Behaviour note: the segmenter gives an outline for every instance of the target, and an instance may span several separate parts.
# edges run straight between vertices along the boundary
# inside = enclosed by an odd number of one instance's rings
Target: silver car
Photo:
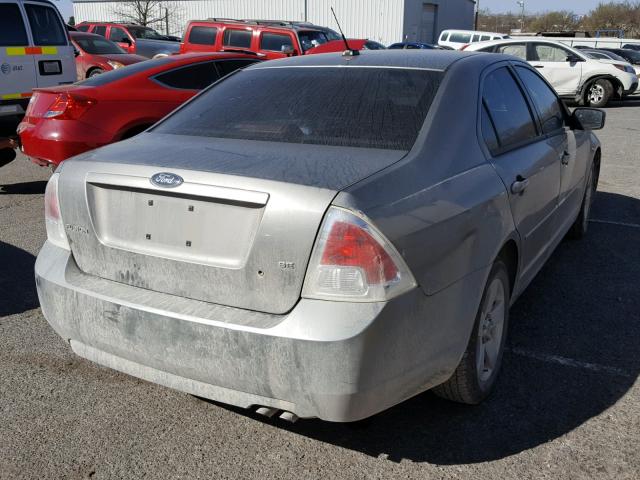
[[[589,130],[603,127],[604,113],[593,109],[576,109],[571,115],[546,82],[528,64],[513,57],[441,51],[367,51],[358,56],[334,54],[297,57],[258,64],[223,79],[141,135],[66,161],[49,181],[46,192],[47,239],[35,266],[38,295],[46,319],[79,356],[110,368],[195,395],[289,419],[311,417],[340,422],[361,420],[431,388],[448,399],[475,405],[487,396],[496,381],[506,336],[509,308],[567,233],[579,238],[585,233],[600,166],[600,143]]]

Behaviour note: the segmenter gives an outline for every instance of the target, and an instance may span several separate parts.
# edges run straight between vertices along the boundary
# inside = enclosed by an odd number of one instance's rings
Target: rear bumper
[[[347,303],[301,299],[290,313],[283,315],[265,314],[172,296],[90,276],[79,271],[70,253],[46,242],[38,257],[35,269],[37,290],[44,315],[59,335],[70,342],[72,349],[79,355],[97,363],[146,380],[210,399],[246,408],[264,406],[289,411],[300,417],[316,417],[330,421],[353,421],[368,417],[446,380],[457,365],[466,345],[475,314],[474,302],[459,302],[459,295],[470,288],[469,282],[481,281],[482,271],[435,295],[427,297],[417,288],[387,303]]]
[[[36,124],[30,123],[25,120],[18,127],[18,132],[21,141],[23,153],[39,164],[45,164],[49,163],[57,165],[68,158],[105,145],[114,141],[113,135],[93,126],[78,121],[68,120],[57,120],[53,119],[43,120]]]

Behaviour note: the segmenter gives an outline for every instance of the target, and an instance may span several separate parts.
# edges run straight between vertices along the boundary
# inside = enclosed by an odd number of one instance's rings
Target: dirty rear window
[[[388,68],[330,67],[326,68],[268,68],[243,71],[216,85],[158,125],[154,131],[159,133],[293,143],[403,150],[411,150],[442,79],[443,72],[434,71]]]

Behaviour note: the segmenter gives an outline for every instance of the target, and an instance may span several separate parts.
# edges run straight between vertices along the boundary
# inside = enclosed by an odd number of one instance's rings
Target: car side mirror
[[[598,130],[603,128],[605,124],[606,114],[603,110],[585,107],[578,107],[573,111],[572,118],[576,127],[583,130]]]
[[[125,37],[121,39],[121,43],[125,43],[129,45],[133,44],[132,43],[131,40],[127,37]]]
[[[77,57],[80,55],[80,51],[78,49],[74,48],[74,56]]]
[[[294,54],[295,52],[294,48],[292,46],[288,45],[282,45],[281,48],[281,53],[282,53],[289,56]]]
[[[576,55],[571,55],[573,54],[566,56],[566,61],[570,63],[582,62],[584,60]]]

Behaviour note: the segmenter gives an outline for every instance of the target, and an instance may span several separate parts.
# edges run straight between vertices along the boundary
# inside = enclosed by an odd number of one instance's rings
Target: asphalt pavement
[[[0,479],[257,478],[261,479],[310,478],[367,478],[466,479],[487,478],[640,479],[640,201],[640,100],[607,107],[607,127],[598,133],[603,145],[602,171],[588,234],[583,241],[564,241],[512,310],[507,353],[495,394],[479,407],[452,404],[426,392],[363,423],[344,425],[304,419],[292,425],[280,420],[266,420],[249,412],[206,401],[99,367],[75,356],[47,324],[39,308],[33,277],[34,260],[46,237],[43,218],[43,193],[50,170],[31,164],[23,155],[0,169]]]

